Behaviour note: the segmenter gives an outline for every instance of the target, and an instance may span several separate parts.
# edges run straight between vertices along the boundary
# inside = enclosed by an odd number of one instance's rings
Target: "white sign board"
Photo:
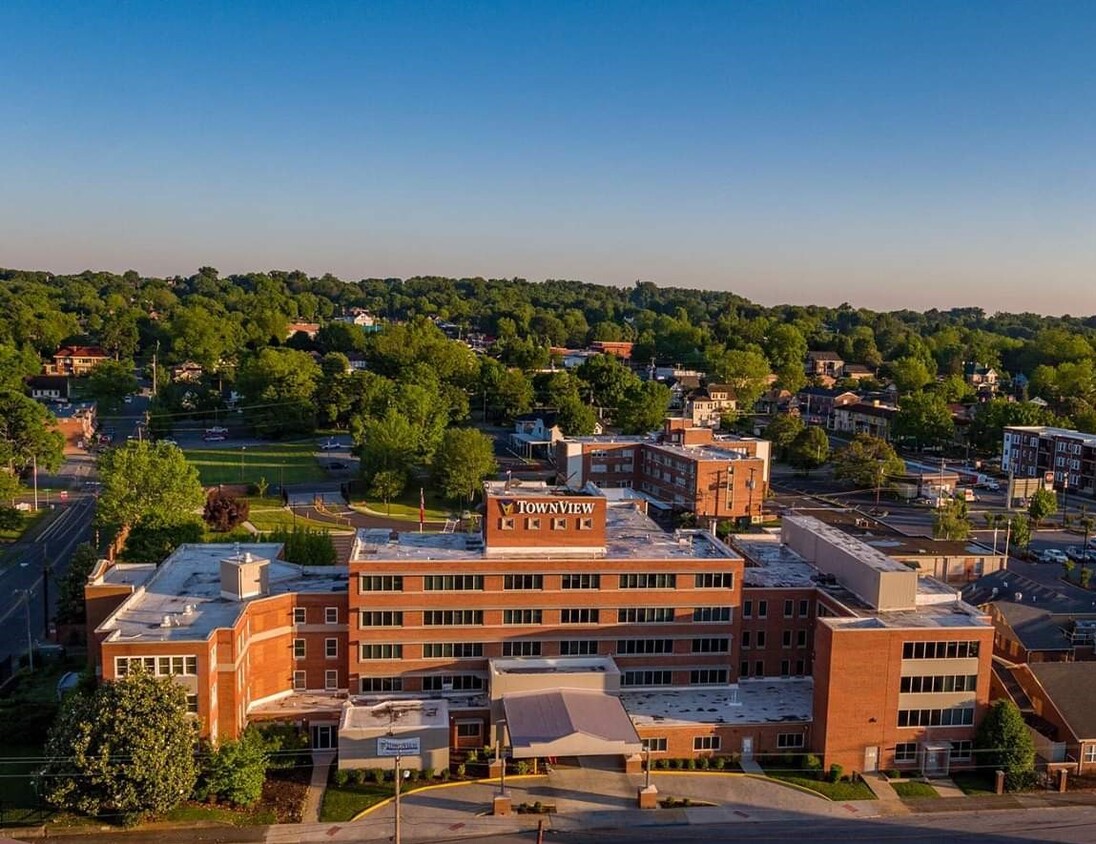
[[[420,737],[401,738],[385,737],[377,737],[377,755],[381,757],[413,756],[420,754]]]

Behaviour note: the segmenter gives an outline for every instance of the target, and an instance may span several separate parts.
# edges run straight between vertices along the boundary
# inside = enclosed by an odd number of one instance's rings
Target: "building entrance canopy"
[[[642,752],[642,744],[630,719],[617,696],[600,691],[569,689],[505,694],[502,699],[512,757],[519,758],[569,756],[620,755],[630,756]]]

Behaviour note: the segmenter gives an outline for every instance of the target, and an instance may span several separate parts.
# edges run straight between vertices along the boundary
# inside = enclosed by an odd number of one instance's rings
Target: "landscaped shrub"
[[[828,778],[829,782],[835,783],[841,780],[843,772],[843,767],[840,765],[835,763],[830,766]]]
[[[465,763],[461,763],[456,766],[456,776],[461,779],[465,778],[467,775],[467,767]]]
[[[370,772],[371,779],[374,784],[379,785],[384,782],[386,773],[384,769],[378,768],[372,768]]]
[[[697,768],[701,770],[705,770],[709,769],[710,761],[708,757],[702,757],[697,760]]]
[[[717,770],[724,770],[726,766],[726,761],[725,757],[717,756],[712,761],[712,767]]]
[[[812,754],[806,754],[803,758],[803,769],[815,776],[823,770],[823,764],[822,760],[818,755]]]
[[[479,762],[479,753],[476,749],[472,749],[468,751],[466,758],[466,762],[472,764]]]
[[[669,769],[673,770],[677,770],[681,764],[681,760],[675,759],[677,758],[673,758],[666,761]]]
[[[363,785],[366,781],[368,774],[367,769],[361,768],[353,769],[351,775],[351,782],[355,785]]]
[[[449,769],[443,769],[438,772],[436,776],[440,781],[444,782],[450,780],[450,773]]]
[[[422,771],[422,778],[426,780],[433,780],[435,777],[435,770],[432,768],[427,768]]]
[[[336,786],[343,787],[347,785],[351,773],[346,769],[336,769],[333,774],[332,780]]]
[[[531,773],[531,764],[525,760],[519,760],[515,765],[517,775],[523,775]]]
[[[885,772],[885,776],[889,779],[898,779],[902,777],[902,773],[896,769],[890,769]]]
[[[695,770],[697,766],[696,759],[690,758],[686,760],[686,770]]]

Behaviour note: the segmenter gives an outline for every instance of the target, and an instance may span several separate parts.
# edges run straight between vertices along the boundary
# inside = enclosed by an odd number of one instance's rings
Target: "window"
[[[617,652],[622,655],[673,653],[673,639],[624,639],[617,642]]]
[[[643,573],[641,574],[623,574],[619,576],[619,589],[671,589],[676,588],[676,574]]]
[[[403,577],[399,575],[362,575],[359,579],[359,592],[381,591],[384,592],[397,591],[395,592],[403,591]]]
[[[324,688],[329,691],[338,689],[338,670],[325,670],[325,684]]]
[[[293,610],[293,620],[294,624],[305,624],[307,621],[307,611],[305,607],[295,607]]]
[[[115,675],[120,677],[136,671],[143,670],[147,673],[159,676],[197,676],[197,656],[178,656],[150,657],[133,656],[129,657],[115,657]]]
[[[739,673],[741,677],[749,677],[749,669],[750,665],[748,661],[744,660],[740,664],[740,668]]]
[[[748,618],[752,617],[753,607],[753,600],[745,600],[743,603],[743,617]]]
[[[720,750],[721,742],[719,736],[698,736],[694,738],[693,746],[694,751],[716,751]]]
[[[690,672],[690,685],[707,685],[726,684],[728,681],[728,671],[725,669],[698,669]]]
[[[515,527],[515,519],[512,517],[503,517],[499,519],[499,529],[505,531],[512,531]]]
[[[477,738],[481,736],[482,730],[482,723],[478,722],[458,722],[456,725],[456,734],[458,738]]]
[[[306,656],[306,646],[305,639],[301,638],[293,639],[293,653],[295,659],[304,659]]]
[[[641,607],[639,608],[619,608],[618,613],[618,623],[668,623],[674,621],[674,608]]]
[[[338,624],[338,607],[325,607],[325,624]]]
[[[360,614],[360,626],[364,628],[366,627],[389,626],[403,626],[403,611],[362,611]]]
[[[306,672],[302,670],[293,671],[293,690],[298,691],[302,691],[306,689]]]
[[[808,600],[804,599],[799,601],[798,612],[798,616],[801,618],[805,618],[809,616],[809,604]]]
[[[903,659],[949,659],[976,658],[979,654],[979,641],[929,641],[927,642],[905,642],[903,648]]]
[[[483,656],[483,643],[459,642],[455,643],[426,643],[422,645],[423,659],[442,658],[478,658]]]
[[[949,757],[952,761],[968,761],[972,758],[973,744],[972,740],[960,740],[951,742]]]
[[[916,742],[903,742],[896,744],[895,749],[894,760],[896,764],[913,763],[917,761],[917,754],[918,746]]]
[[[694,588],[722,588],[733,589],[733,572],[713,572],[711,573],[697,573],[694,577]]]
[[[932,676],[903,676],[900,681],[900,691],[904,693],[933,693],[974,691],[977,683],[977,675],[934,675]]]
[[[504,577],[504,589],[509,590],[538,590],[543,589],[543,575],[539,574],[511,574]]]
[[[744,649],[749,649],[751,646],[751,638],[752,636],[751,631],[742,631],[741,638],[741,647]]]
[[[403,682],[401,677],[363,677],[359,679],[361,693],[382,692],[398,692],[403,690]]]
[[[790,661],[786,659],[781,661],[780,666],[780,672],[781,676],[786,677],[790,675]]]
[[[560,654],[564,656],[597,655],[598,651],[598,642],[594,640],[564,640],[560,642]]]
[[[766,644],[766,631],[756,631],[755,642],[757,648],[764,648]]]
[[[698,638],[692,640],[692,653],[725,653],[729,651],[729,638]]]
[[[576,520],[577,529],[580,531],[588,531],[593,529],[593,519],[588,517],[584,517]]]
[[[693,621],[698,623],[719,622],[729,622],[731,619],[731,607],[699,607],[694,609],[693,614]]]
[[[541,530],[541,518],[536,518],[530,517],[525,520],[525,526],[526,530]]]
[[[462,675],[436,675],[424,677],[422,681],[422,687],[424,691],[471,691],[483,689],[484,682],[482,677],[470,674]]]
[[[423,591],[468,591],[484,589],[484,580],[482,575],[428,575],[423,578]]]
[[[777,745],[778,749],[796,749],[804,747],[804,737],[803,733],[779,733],[777,737]]]
[[[948,709],[911,709],[898,711],[898,727],[937,726],[945,727],[954,726],[969,726],[973,724],[974,710],[973,705]]]
[[[795,670],[796,675],[802,676],[805,671],[805,661],[801,659],[796,659]]]
[[[325,641],[325,658],[337,658],[338,654],[338,638],[327,638]]]
[[[541,624],[543,612],[541,609],[509,609],[503,611],[503,623],[509,625],[526,625]]]
[[[198,698],[197,694],[191,693],[186,693],[186,712],[190,714],[198,714]]]
[[[403,648],[402,644],[361,644],[361,660],[386,659],[402,659],[403,655]]]
[[[767,618],[767,600],[759,600],[757,606],[757,614],[758,618]]]
[[[503,643],[503,656],[508,657],[519,657],[540,656],[542,651],[542,643],[538,641],[508,641]]]
[[[628,670],[621,673],[621,686],[649,686],[672,685],[672,672],[668,670]]]
[[[796,633],[796,648],[805,648],[807,640],[807,630],[797,630]]]
[[[644,750],[652,753],[659,752],[666,752],[668,744],[667,737],[656,737],[642,740],[642,745]]]
[[[564,517],[553,517],[551,520],[551,530],[555,531],[560,530],[566,530],[568,525],[568,520]]]
[[[793,612],[794,602],[789,599],[784,600],[783,613],[784,618],[790,618],[793,616]]]
[[[423,624],[429,626],[456,626],[483,625],[483,610],[431,610],[423,612]]]
[[[561,610],[561,623],[566,624],[597,624],[599,621],[599,610],[595,608],[572,608]]]
[[[600,574],[563,574],[561,581],[561,587],[564,589],[600,589]]]
[[[790,648],[792,644],[792,630],[784,630],[782,633],[782,648]]]
[[[764,662],[761,660],[756,660],[754,664],[754,676],[763,676],[765,672],[764,671]]]
[[[1089,744],[1084,746],[1083,758],[1086,763],[1091,763],[1096,762],[1096,744]]]

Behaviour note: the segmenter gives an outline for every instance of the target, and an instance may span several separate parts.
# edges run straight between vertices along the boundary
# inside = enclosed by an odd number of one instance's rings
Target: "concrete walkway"
[[[763,776],[766,774],[758,762],[754,759],[743,759],[739,761],[739,765],[745,773]]]
[[[888,815],[897,815],[909,813],[909,809],[896,792],[886,776],[879,771],[863,774],[862,779],[879,801],[882,812]]]
[[[950,799],[967,797],[964,793],[955,783],[951,778],[934,778],[927,781],[937,792],[941,798],[948,798]]]
[[[313,769],[302,811],[302,823],[314,823],[319,821],[319,814],[330,773],[330,769],[335,757],[334,751],[321,751],[312,753]]]

